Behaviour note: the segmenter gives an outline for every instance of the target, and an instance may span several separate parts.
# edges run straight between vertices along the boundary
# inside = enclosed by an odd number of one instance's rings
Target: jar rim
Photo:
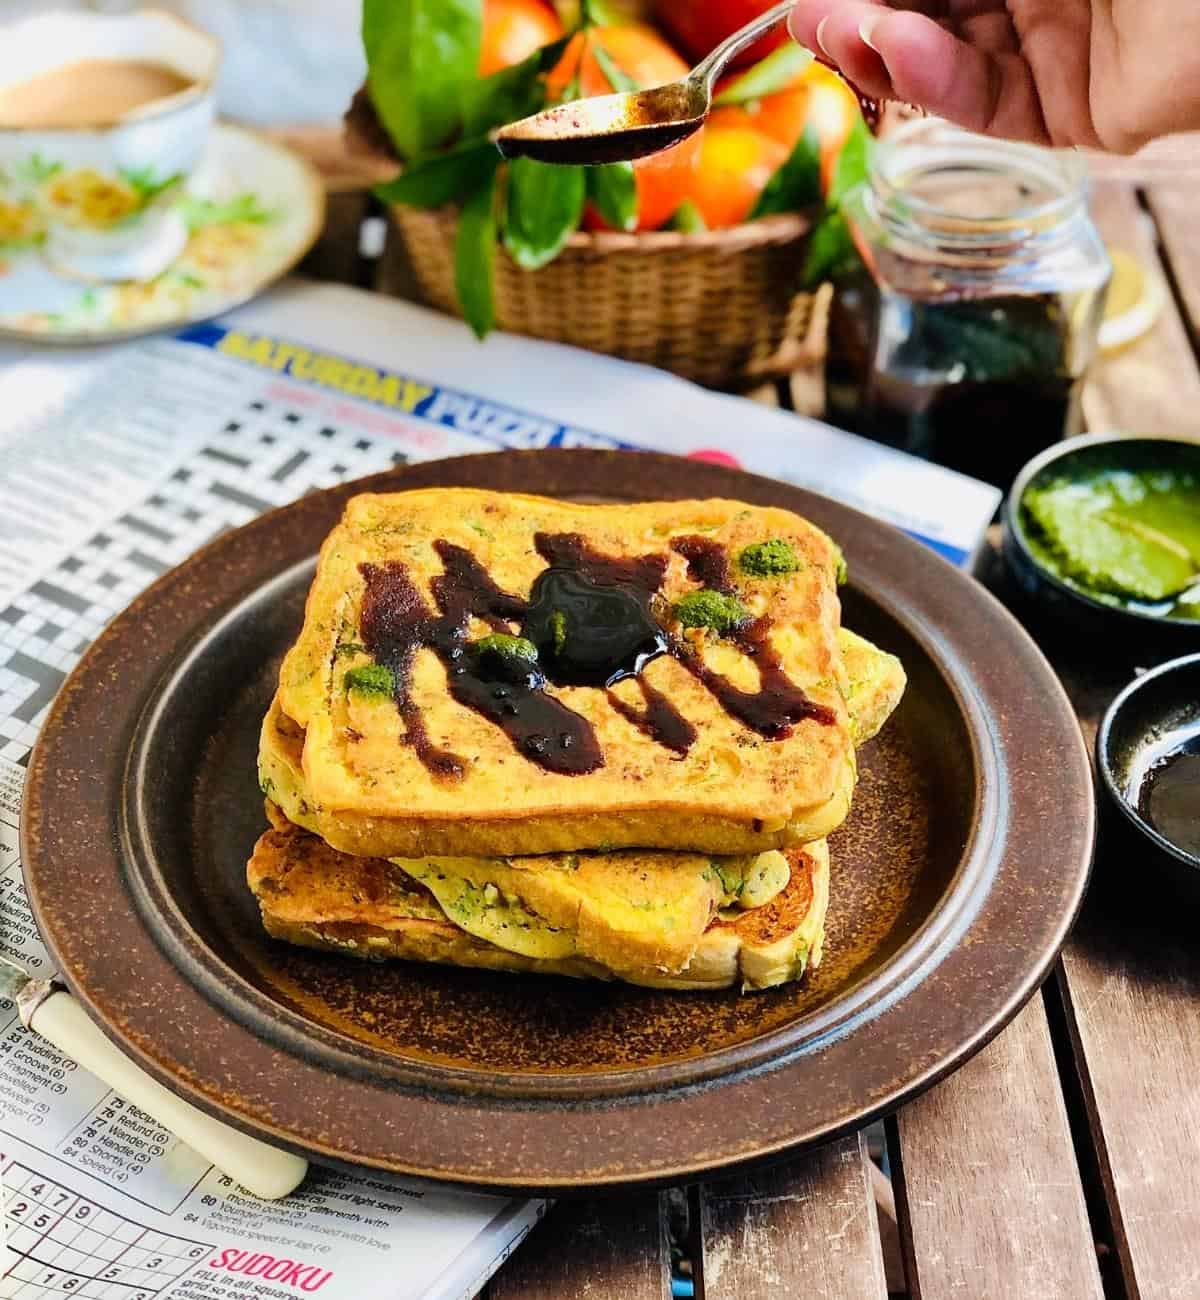
[[[1025,239],[1048,233],[1081,213],[1087,203],[1087,167],[1079,152],[1047,149],[1041,146],[980,136],[932,116],[907,122],[878,143],[872,163],[869,182],[876,205],[889,224],[945,238],[978,241]],[[1039,202],[1026,203],[1005,213],[968,215],[911,188],[923,179],[948,168],[997,175],[1005,173],[1038,182],[1047,196]]]

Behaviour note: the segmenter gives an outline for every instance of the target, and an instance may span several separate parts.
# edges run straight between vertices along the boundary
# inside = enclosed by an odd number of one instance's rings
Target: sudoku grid
[[[150,1300],[212,1252],[209,1244],[155,1231],[102,1207],[16,1161],[4,1168],[4,1209],[7,1243],[0,1280],[1,1300],[41,1300],[55,1295],[87,1300]]]

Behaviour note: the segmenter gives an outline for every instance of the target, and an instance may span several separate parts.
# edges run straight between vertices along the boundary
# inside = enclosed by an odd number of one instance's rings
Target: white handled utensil
[[[77,1062],[251,1192],[265,1199],[278,1199],[292,1192],[303,1180],[309,1167],[305,1159],[279,1150],[213,1118],[171,1092],[117,1048],[91,1020],[73,996],[52,981],[35,979],[15,963],[0,955],[0,997],[14,1001],[22,1023]]]
[[[652,90],[600,96],[564,103],[497,129],[491,137],[505,158],[524,156],[545,162],[588,165],[633,160],[669,147],[698,131],[710,111],[715,83],[730,60],[788,17],[796,0],[777,4],[728,37],[683,79]]]

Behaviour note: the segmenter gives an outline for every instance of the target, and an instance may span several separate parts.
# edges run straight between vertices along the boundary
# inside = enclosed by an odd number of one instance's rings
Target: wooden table
[[[486,1300],[658,1300],[671,1294],[669,1226],[694,1264],[696,1294],[710,1300],[861,1300],[898,1294],[926,1300],[1090,1300],[1101,1297],[1188,1300],[1200,1296],[1200,949],[1195,914],[1137,894],[1153,890],[1154,878],[1101,843],[1094,884],[1078,927],[1042,990],[998,1038],[961,1070],[886,1121],[892,1182],[882,1178],[860,1133],[761,1173],[669,1193],[638,1193],[560,1203],[491,1282]],[[1200,144],[1188,140],[1133,162],[1097,165],[1096,219],[1109,241],[1134,253],[1164,277],[1169,303],[1158,326],[1143,340],[1097,365],[1084,400],[1089,427],[1200,436],[1200,217]],[[1127,660],[1095,662],[1095,647],[1044,641],[1074,700],[1089,742],[1105,705],[1139,665]],[[347,191],[332,198],[329,228],[307,271],[368,286],[375,272],[359,255],[358,235],[368,200]],[[811,411],[820,398],[808,382],[761,390],[756,397]],[[998,566],[985,562],[983,577],[1006,595]]]

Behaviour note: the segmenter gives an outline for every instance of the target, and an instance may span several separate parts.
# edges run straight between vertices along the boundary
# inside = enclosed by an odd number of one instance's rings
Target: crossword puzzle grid
[[[4,1300],[41,1300],[45,1297],[66,1296],[91,1300],[150,1300],[211,1252],[211,1245],[154,1231],[103,1208],[21,1164],[13,1162],[4,1171],[7,1248],[0,1280],[0,1297]]]
[[[24,766],[48,708],[59,687],[101,629],[144,588],[215,535],[311,491],[403,463],[409,458],[390,439],[332,425],[308,412],[248,396],[191,460],[138,504],[98,532],[42,580],[0,610],[0,757]]]

